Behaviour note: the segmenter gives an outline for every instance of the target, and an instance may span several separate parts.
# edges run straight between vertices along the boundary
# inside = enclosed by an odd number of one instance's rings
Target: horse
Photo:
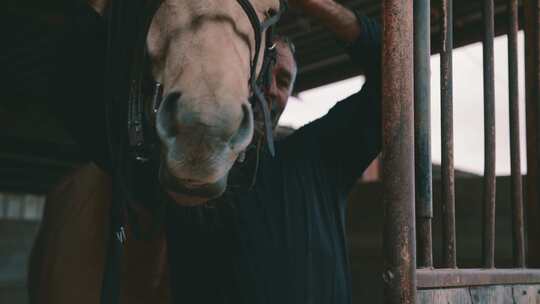
[[[106,257],[106,248],[109,231],[108,211],[112,200],[111,177],[94,164],[86,164],[65,177],[47,196],[42,222],[31,252],[28,277],[28,287],[30,303],[99,303]],[[169,303],[169,285],[167,269],[166,244],[164,235],[161,231],[151,239],[143,240],[130,237],[125,243],[121,263],[121,303]],[[127,226],[128,236],[132,232],[131,227]]]
[[[153,106],[143,105],[145,115],[152,118],[153,132],[158,141],[158,175],[150,178],[159,179],[160,188],[176,203],[184,205],[197,205],[219,196],[226,190],[228,173],[240,155],[252,141],[254,125],[253,111],[249,99],[254,92],[260,96],[254,77],[264,69],[264,52],[259,52],[260,45],[266,45],[265,36],[256,30],[267,30],[265,26],[257,27],[254,19],[271,20],[281,9],[279,0],[251,0],[250,7],[246,7],[246,1],[186,0],[162,0],[150,18],[144,41],[144,47],[147,53],[150,75],[159,86],[158,103]],[[48,194],[43,219],[31,254],[28,280],[30,303],[99,303],[107,255],[107,242],[110,230],[109,211],[114,203],[113,177],[94,164],[88,164],[77,169],[63,180]],[[150,239],[132,239],[124,244],[124,256],[120,266],[121,288],[121,303],[167,303],[169,299],[165,239],[162,231]],[[153,216],[139,205],[134,207],[141,226],[149,226]],[[91,0],[87,3],[103,16],[110,5],[106,0]],[[128,224],[125,228],[129,236],[134,228]]]

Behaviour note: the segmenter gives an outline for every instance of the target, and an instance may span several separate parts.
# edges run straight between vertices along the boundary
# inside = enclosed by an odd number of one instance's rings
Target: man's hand
[[[103,16],[104,14],[105,9],[107,6],[109,1],[107,0],[87,0],[88,4],[99,14]]]
[[[291,6],[300,10],[309,16],[319,20],[340,39],[347,43],[354,42],[358,37],[361,30],[354,13],[347,8],[332,0],[289,0],[288,2]]]

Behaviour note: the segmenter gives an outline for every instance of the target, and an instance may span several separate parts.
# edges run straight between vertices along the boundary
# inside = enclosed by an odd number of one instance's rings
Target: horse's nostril
[[[163,98],[156,114],[156,126],[161,135],[167,138],[172,138],[176,136],[177,132],[176,125],[177,127],[176,114],[179,110],[179,100],[182,96],[180,92],[172,92],[163,97]]]
[[[177,111],[178,103],[182,95],[179,91],[175,91],[166,95],[161,102],[160,107],[160,108],[164,108],[166,111],[171,112],[175,112]]]
[[[250,104],[244,102],[241,107],[242,109],[242,120],[240,126],[236,133],[232,138],[230,143],[233,150],[238,151],[244,150],[250,142],[252,138],[253,134],[254,124],[253,117],[253,113]]]

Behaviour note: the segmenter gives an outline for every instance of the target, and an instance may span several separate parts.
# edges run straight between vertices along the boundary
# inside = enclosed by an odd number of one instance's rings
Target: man
[[[323,23],[346,45],[352,59],[365,73],[367,80],[361,91],[338,103],[326,116],[303,127],[288,137],[276,143],[276,156],[272,157],[257,144],[263,133],[257,132],[252,149],[248,150],[246,160],[231,170],[228,190],[222,198],[201,207],[170,206],[167,221],[167,240],[173,303],[302,303],[351,303],[351,282],[345,232],[346,200],[349,189],[380,151],[380,41],[378,25],[364,17],[358,17],[352,12],[331,0],[297,0],[290,3]],[[297,68],[291,49],[282,39],[277,44],[277,62],[272,71],[272,82],[267,94],[276,121],[284,110],[292,90]]]

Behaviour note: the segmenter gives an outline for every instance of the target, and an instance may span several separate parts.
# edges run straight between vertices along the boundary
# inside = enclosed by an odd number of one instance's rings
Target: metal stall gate
[[[436,8],[440,14],[441,89],[442,199],[442,266],[434,268],[432,249],[432,221],[433,217],[430,136],[430,77],[431,31],[430,20],[431,8],[428,0],[389,0],[383,0],[383,183],[385,208],[384,265],[385,303],[522,303],[540,303],[540,125],[540,0],[523,0],[525,39],[527,158],[526,196],[524,201],[521,171],[519,128],[517,38],[519,25],[518,0],[507,0],[510,135],[513,248],[513,268],[497,269],[495,263],[495,195],[496,191],[495,150],[494,39],[494,0],[483,0],[483,58],[485,151],[483,197],[482,236],[482,264],[475,268],[460,269],[456,259],[456,232],[453,146],[453,90],[452,83],[453,17],[452,0],[441,0]],[[467,293],[464,298],[460,291]]]

